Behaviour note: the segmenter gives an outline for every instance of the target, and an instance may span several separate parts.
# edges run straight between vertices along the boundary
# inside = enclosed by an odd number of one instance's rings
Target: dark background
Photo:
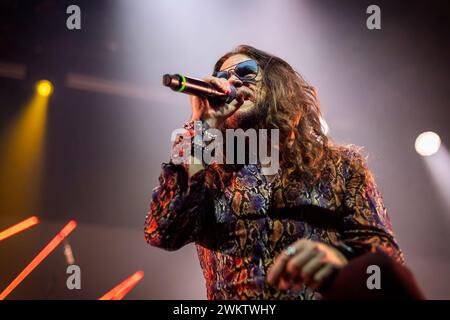
[[[0,291],[4,288],[69,219],[75,219],[80,225],[69,238],[77,263],[82,268],[82,291],[70,291],[65,288],[65,262],[61,246],[10,295],[12,299],[97,298],[137,270],[143,270],[146,276],[127,297],[149,299],[180,298],[205,298],[204,282],[192,244],[173,254],[145,245],[143,234],[143,223],[148,207],[152,188],[156,186],[161,162],[168,160],[170,133],[190,117],[190,109],[186,96],[174,94],[160,85],[163,73],[183,73],[197,77],[210,74],[217,58],[237,45],[245,43],[273,53],[287,60],[317,88],[325,119],[330,127],[330,134],[338,143],[352,143],[364,146],[393,223],[397,238],[411,268],[429,298],[450,299],[450,232],[449,190],[444,188],[450,165],[446,160],[437,168],[431,159],[423,159],[414,151],[414,140],[422,131],[436,131],[442,139],[441,153],[446,153],[449,139],[450,45],[449,1],[414,1],[406,3],[387,1],[186,1],[16,1],[2,0],[0,6],[0,62],[21,64],[26,67],[26,77],[21,80],[0,77],[0,128],[6,128],[34,93],[34,82],[44,78],[51,80],[55,88],[49,104],[45,142],[44,178],[40,191],[40,205],[6,212],[0,208],[0,231],[35,213],[41,218],[41,224],[0,244]],[[144,90],[146,94],[111,94],[73,89],[66,84],[69,73],[83,74]],[[375,3],[381,7],[382,29],[373,31],[366,29],[366,7]],[[66,7],[75,3],[81,7],[81,30],[71,31],[66,28]]]

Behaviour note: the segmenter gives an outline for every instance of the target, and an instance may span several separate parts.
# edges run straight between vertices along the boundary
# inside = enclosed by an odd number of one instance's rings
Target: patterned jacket
[[[317,297],[315,291],[305,287],[296,291],[280,291],[267,285],[265,276],[275,257],[289,245],[301,238],[321,241],[339,248],[338,243],[344,244],[352,249],[355,256],[368,252],[382,251],[403,264],[403,256],[394,238],[390,221],[375,183],[365,172],[358,172],[351,164],[348,157],[344,156],[334,164],[334,170],[327,181],[311,185],[298,181],[291,181],[288,186],[283,186],[279,176],[270,184],[261,173],[261,166],[257,164],[245,165],[235,172],[229,185],[219,192],[211,192],[205,184],[205,170],[198,172],[189,179],[184,166],[170,163],[163,164],[158,186],[153,191],[150,209],[145,221],[145,236],[148,244],[169,250],[175,250],[191,242],[195,242],[200,262],[206,282],[208,299],[313,299]]]

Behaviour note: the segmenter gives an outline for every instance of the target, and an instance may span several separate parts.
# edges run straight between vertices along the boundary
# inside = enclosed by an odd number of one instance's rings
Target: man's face
[[[257,106],[255,102],[250,100],[246,100],[234,114],[227,119],[227,124],[231,127],[252,127],[256,124],[253,122],[257,120],[258,114]],[[232,71],[232,76],[228,80],[229,83],[234,86],[238,89],[242,86],[245,86],[252,91],[255,98],[261,93],[262,76],[260,68],[258,68],[258,73],[255,78],[256,84],[241,81]],[[221,67],[219,71],[229,70],[233,70],[236,66],[238,64],[244,61],[251,60],[251,58],[243,54],[237,54],[232,56],[225,60]]]

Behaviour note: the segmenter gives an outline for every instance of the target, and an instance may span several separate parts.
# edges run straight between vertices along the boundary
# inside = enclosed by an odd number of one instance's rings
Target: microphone
[[[212,106],[218,106],[224,103],[229,103],[236,98],[236,88],[233,86],[231,86],[231,92],[228,94],[219,91],[211,84],[201,80],[184,76],[185,75],[175,74],[171,75],[166,73],[163,77],[163,85],[169,87],[175,91],[193,95],[207,98],[209,102]]]

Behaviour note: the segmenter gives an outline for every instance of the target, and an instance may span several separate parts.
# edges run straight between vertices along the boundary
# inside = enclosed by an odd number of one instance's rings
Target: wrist
[[[207,146],[210,142],[216,138],[215,135],[208,131],[211,128],[208,123],[204,120],[196,120],[184,123],[184,128],[189,132],[190,138],[190,155],[187,163],[188,163],[187,169],[189,170],[189,175],[194,174],[199,171],[206,168],[207,166],[203,159],[204,151]],[[206,137],[204,140],[204,136]]]
[[[216,118],[202,118],[204,119],[200,119],[208,126],[206,127],[218,129],[221,125],[221,121],[220,121]]]
[[[216,120],[212,118],[208,118],[203,120],[207,125],[207,126],[211,128],[215,128],[217,123],[217,120]]]
[[[349,261],[347,257],[338,249],[333,247],[333,250],[335,250],[335,252],[338,258],[341,262],[339,266],[342,267],[348,264]]]
[[[339,251],[340,256],[344,258],[346,261],[347,262],[352,259],[355,255],[355,254],[354,250],[343,242],[341,241],[340,241],[330,244],[338,253]]]

